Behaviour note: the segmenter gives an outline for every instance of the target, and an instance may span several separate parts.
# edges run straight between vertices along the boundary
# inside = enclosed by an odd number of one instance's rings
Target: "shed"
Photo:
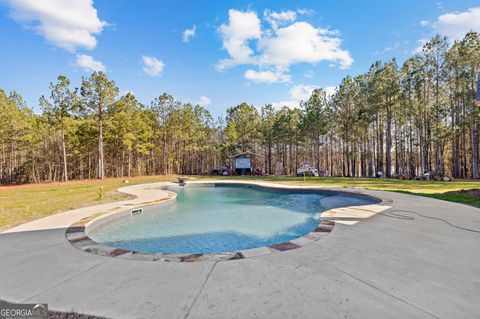
[[[230,157],[235,173],[239,175],[262,175],[263,160],[264,156],[249,151],[245,151],[231,156]],[[257,158],[261,158],[260,160]]]

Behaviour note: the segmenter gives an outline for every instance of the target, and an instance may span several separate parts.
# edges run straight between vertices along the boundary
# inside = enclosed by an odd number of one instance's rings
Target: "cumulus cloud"
[[[467,32],[472,31],[480,32],[480,7],[475,7],[463,12],[456,12],[444,14],[438,17],[437,21],[433,25],[435,31],[453,40],[459,40],[463,38]]]
[[[253,63],[253,51],[249,46],[247,41],[254,39],[259,39],[261,36],[261,22],[256,13],[251,11],[244,12],[233,9],[229,10],[229,24],[222,24],[219,29],[223,42],[223,47],[229,54],[230,58],[224,59],[217,64],[217,69],[221,70],[241,64]]]
[[[189,43],[192,38],[195,37],[196,33],[196,25],[192,25],[194,26],[190,29],[186,29],[183,33],[183,37],[182,38],[183,42],[188,43]]]
[[[100,20],[91,0],[39,0],[35,1],[27,0],[8,0],[11,10],[11,17],[25,26],[34,30],[41,35],[48,41],[62,48],[72,52],[79,48],[92,49],[96,47],[97,41],[95,36],[102,32],[107,23]]]
[[[146,55],[142,56],[143,65],[143,71],[149,75],[154,76],[161,76],[163,70],[165,66],[165,64],[160,60],[152,56],[144,56]]]
[[[263,30],[260,18],[254,11],[242,11],[230,9],[228,23],[222,24],[219,29],[223,43],[223,47],[227,52],[229,57],[219,61],[216,66],[220,71],[239,65],[253,65],[259,67],[258,71],[250,69],[243,75],[248,79],[255,82],[273,83],[290,81],[290,75],[286,74],[292,64],[307,63],[314,64],[324,61],[336,63],[341,68],[349,68],[353,62],[349,52],[341,48],[342,41],[337,30],[333,30],[326,28],[318,28],[307,22],[297,20],[300,13],[305,15],[306,11],[290,11],[273,12],[268,10],[264,11],[264,19],[271,27]]]
[[[195,103],[201,106],[206,106],[210,104],[211,104],[211,99],[209,97],[205,96],[201,96],[197,102]]]
[[[348,51],[340,49],[341,40],[336,36],[337,32],[321,28],[317,28],[306,22],[296,22],[284,28],[279,28],[272,37],[263,38],[260,42],[260,47],[263,52],[259,58],[261,64],[269,64],[287,66],[291,64],[305,62],[314,64],[323,61],[338,62],[341,68],[347,68],[354,62]]]
[[[268,9],[264,11],[264,17],[266,21],[270,24],[273,29],[277,29],[279,25],[283,25],[289,22],[293,22],[296,21],[297,17],[297,11],[292,11],[292,10],[277,12],[273,12]]]
[[[312,93],[314,89],[318,88],[317,86],[300,84],[293,86],[290,90],[290,96],[294,99],[298,101],[304,100],[302,101],[308,100]]]
[[[105,65],[101,62],[97,60],[95,60],[92,56],[80,54],[77,54],[76,57],[75,66],[82,68],[85,72],[89,72],[100,71],[104,72],[107,70],[106,69]]]
[[[285,73],[281,70],[269,71],[271,70],[263,71],[257,71],[250,69],[245,72],[244,77],[248,80],[257,83],[283,83],[290,82],[291,76]]]
[[[299,107],[299,104],[300,102],[296,100],[286,100],[282,101],[276,102],[271,103],[274,109],[280,109],[285,106],[291,109],[294,109]]]

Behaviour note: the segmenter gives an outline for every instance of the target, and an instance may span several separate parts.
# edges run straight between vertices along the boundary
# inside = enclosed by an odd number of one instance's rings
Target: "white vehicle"
[[[307,164],[297,169],[296,175],[299,177],[302,176],[311,176],[318,177],[319,175],[319,173],[317,169],[312,167],[311,166]]]

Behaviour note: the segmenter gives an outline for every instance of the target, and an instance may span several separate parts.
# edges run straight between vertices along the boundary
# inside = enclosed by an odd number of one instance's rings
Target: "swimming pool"
[[[208,186],[184,187],[170,187],[166,189],[177,193],[177,200],[166,206],[152,206],[145,208],[143,214],[128,216],[104,223],[88,231],[88,236],[97,243],[134,251],[150,253],[177,254],[199,254],[237,251],[286,242],[309,233],[318,225],[317,214],[326,209],[321,203],[328,195],[313,191],[277,190],[240,185],[216,185],[216,187]]]

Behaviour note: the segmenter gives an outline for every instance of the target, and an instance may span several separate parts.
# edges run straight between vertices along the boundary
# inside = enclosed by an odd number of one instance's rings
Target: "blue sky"
[[[67,75],[75,86],[79,86],[82,76],[88,76],[92,69],[102,69],[117,83],[121,92],[132,91],[142,103],[149,104],[152,99],[165,91],[181,100],[204,104],[215,116],[223,115],[227,108],[245,101],[259,107],[267,103],[294,105],[316,87],[333,89],[347,74],[355,75],[365,71],[376,60],[387,60],[394,56],[400,61],[413,54],[423,41],[438,32],[456,39],[470,29],[480,32],[480,1],[464,0],[442,1],[311,1],[169,1],[45,0],[0,0],[0,88],[9,91],[14,89],[21,93],[31,107],[38,111],[38,98],[49,93],[48,86],[59,74]]]

